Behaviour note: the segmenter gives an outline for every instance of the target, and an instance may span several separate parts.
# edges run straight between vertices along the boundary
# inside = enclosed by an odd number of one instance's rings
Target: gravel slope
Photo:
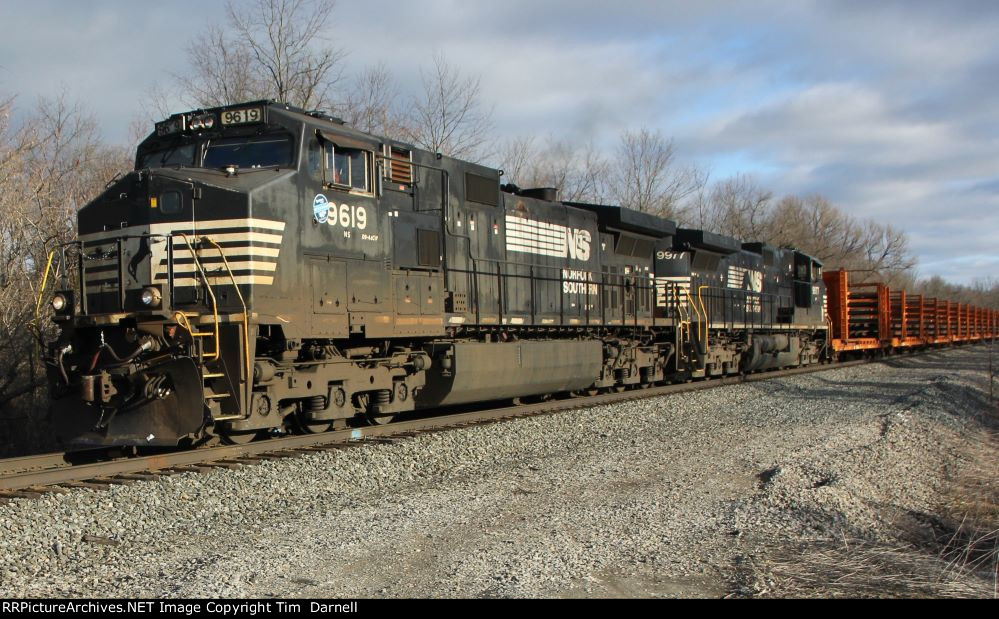
[[[271,462],[241,470],[183,475],[96,492],[81,490],[0,505],[0,597],[91,596],[316,596],[721,596],[735,591],[741,574],[771,548],[803,540],[853,538],[892,540],[901,515],[931,513],[946,472],[958,462],[977,415],[987,406],[988,348],[983,345],[870,365],[422,436],[394,445],[373,445]],[[84,540],[108,537],[112,544]]]

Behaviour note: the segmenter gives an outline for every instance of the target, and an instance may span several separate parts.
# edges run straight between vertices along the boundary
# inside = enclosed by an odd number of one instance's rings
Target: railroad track
[[[239,445],[216,446],[190,450],[104,460],[89,460],[85,452],[73,454],[55,453],[0,460],[0,502],[21,498],[36,498],[52,492],[65,492],[72,488],[106,489],[111,486],[157,479],[166,475],[238,468],[272,460],[297,457],[306,454],[373,443],[393,443],[421,434],[615,403],[730,385],[761,381],[848,367],[884,360],[878,359],[825,364],[792,369],[731,376],[582,397],[549,400],[541,402],[398,421],[388,424],[313,434],[281,437]]]

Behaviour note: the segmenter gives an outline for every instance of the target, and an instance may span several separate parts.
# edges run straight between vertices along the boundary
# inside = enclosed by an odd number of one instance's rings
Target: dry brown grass
[[[915,526],[912,517],[899,524],[898,543],[888,544],[862,540],[814,540],[769,556],[752,565],[752,580],[743,590],[762,597],[847,598],[999,598],[999,436],[993,431],[983,430],[970,441],[964,458],[945,485],[935,515],[923,515],[922,526]],[[931,532],[927,533],[926,518],[930,521]]]
[[[993,597],[999,596],[999,435],[992,431],[983,430],[980,437],[969,447],[967,460],[955,476],[953,483],[947,485],[942,495],[941,511],[948,535],[941,540],[943,547],[941,555],[951,570],[974,573],[991,580]]]
[[[844,542],[836,544],[823,541],[802,545],[795,553],[769,558],[763,574],[757,575],[756,596],[767,597],[823,598],[970,598],[992,597],[992,583],[969,571],[947,562],[939,555],[915,544],[892,546],[864,541]]]

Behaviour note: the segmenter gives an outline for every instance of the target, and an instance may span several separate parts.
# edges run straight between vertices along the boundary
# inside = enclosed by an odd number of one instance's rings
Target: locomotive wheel
[[[296,414],[293,420],[294,429],[299,433],[304,434],[315,434],[325,432],[333,428],[334,424],[331,420],[320,421],[308,420],[302,415]]]
[[[393,414],[383,414],[365,413],[364,416],[369,425],[374,426],[384,425],[393,421],[397,415]]]
[[[235,432],[222,432],[220,436],[223,443],[230,445],[241,445],[249,443],[257,437],[260,432],[256,430],[251,431]]]

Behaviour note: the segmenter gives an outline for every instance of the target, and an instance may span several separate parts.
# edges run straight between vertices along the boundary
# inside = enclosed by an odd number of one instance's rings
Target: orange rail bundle
[[[999,335],[999,312],[992,310],[920,295],[911,295],[902,290],[891,290],[882,283],[850,284],[848,270],[826,271],[823,276],[827,290],[831,345],[834,352],[883,350],[977,341]]]
[[[838,351],[878,349],[890,335],[891,313],[888,287],[882,284],[850,284],[848,271],[826,271],[823,276],[827,288],[828,310],[831,322],[833,349]]]

